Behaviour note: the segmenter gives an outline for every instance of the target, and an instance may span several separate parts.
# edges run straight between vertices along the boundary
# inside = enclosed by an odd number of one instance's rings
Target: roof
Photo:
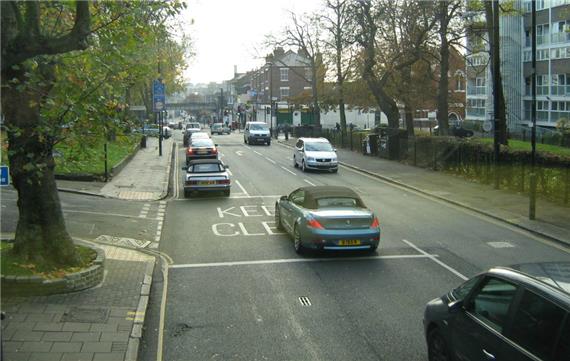
[[[321,137],[317,138],[309,137],[302,137],[298,139],[300,139],[304,141],[314,142],[318,142],[329,143],[329,140],[325,138]]]
[[[312,209],[316,209],[317,208],[316,204],[318,199],[335,197],[344,198],[352,198],[356,199],[359,206],[364,207],[364,203],[356,192],[349,188],[340,186],[308,186],[300,188],[301,190],[305,191],[304,207]]]
[[[510,266],[506,268],[526,275],[542,283],[558,289],[570,296],[570,262],[540,262],[538,263],[529,263]]]
[[[197,160],[193,160],[189,162],[189,165],[200,164],[209,164],[213,163],[222,164],[224,163],[220,160],[218,159],[199,159]]]

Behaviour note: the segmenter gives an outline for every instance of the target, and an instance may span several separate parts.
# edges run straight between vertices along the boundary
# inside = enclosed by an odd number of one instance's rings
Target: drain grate
[[[305,307],[311,306],[311,303],[309,298],[305,296],[301,296],[300,298],[299,296],[299,302],[300,302],[302,306],[307,306]]]
[[[61,317],[61,322],[70,322],[93,323],[106,323],[108,319],[110,310],[107,308],[90,308],[76,307],[72,307]]]

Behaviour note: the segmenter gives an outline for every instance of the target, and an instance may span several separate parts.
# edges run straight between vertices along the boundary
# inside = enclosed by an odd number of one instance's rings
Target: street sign
[[[0,186],[8,186],[9,184],[9,167],[7,166],[0,166]]]
[[[153,112],[157,112],[161,111],[165,109],[165,86],[163,82],[161,80],[155,79],[153,82]]]

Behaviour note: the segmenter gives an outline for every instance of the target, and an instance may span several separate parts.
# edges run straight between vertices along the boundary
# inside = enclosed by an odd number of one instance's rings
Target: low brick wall
[[[19,296],[38,295],[44,295],[73,292],[83,290],[97,285],[102,282],[104,274],[104,268],[105,254],[102,249],[86,244],[82,243],[82,245],[93,249],[97,252],[97,256],[92,266],[81,271],[67,275],[62,278],[50,279],[45,279],[39,276],[1,276],[1,290],[3,296],[8,296],[15,295]]]

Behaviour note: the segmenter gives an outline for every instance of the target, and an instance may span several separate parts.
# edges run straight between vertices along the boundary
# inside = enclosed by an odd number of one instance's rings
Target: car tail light
[[[220,180],[217,180],[217,184],[230,184],[230,180],[228,179],[224,179]]]
[[[214,149],[211,149],[211,153],[213,154],[217,154],[218,152],[216,148],[212,148]]]
[[[186,150],[187,155],[192,155],[193,153],[193,152],[192,148],[187,148],[187,152]]]
[[[374,219],[370,227],[373,228],[378,228],[379,226],[379,221],[377,217],[374,217]]]
[[[321,223],[316,220],[316,219],[313,218],[308,220],[307,225],[309,227],[319,229],[324,229],[324,228]]]
[[[194,180],[187,180],[186,183],[190,185],[194,185],[198,184],[198,181]]]

